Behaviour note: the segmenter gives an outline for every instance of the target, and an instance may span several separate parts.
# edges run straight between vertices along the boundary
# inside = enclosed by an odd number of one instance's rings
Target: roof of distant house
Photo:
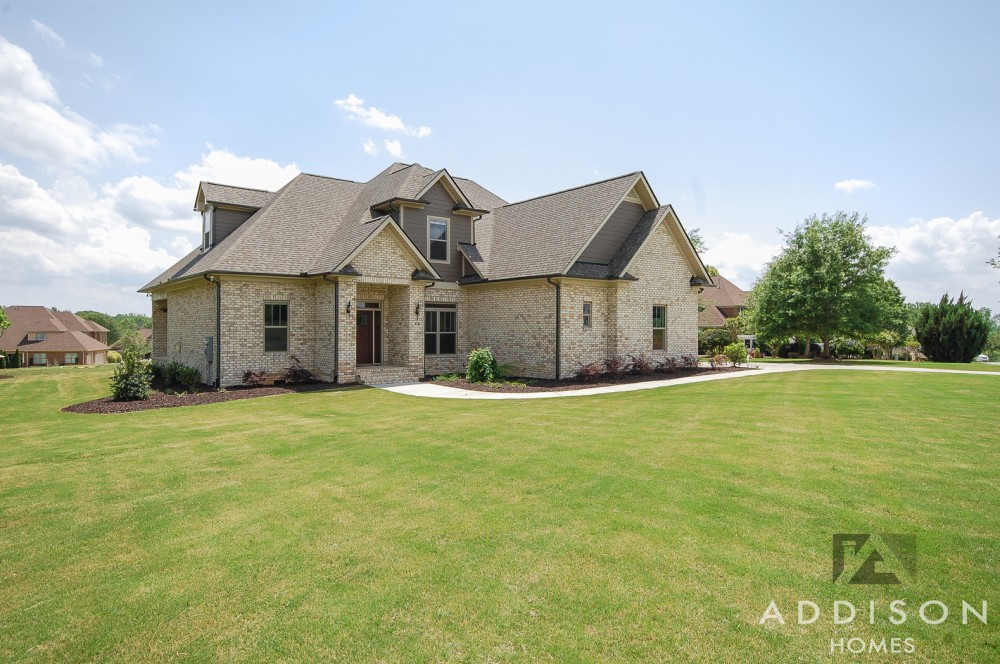
[[[0,349],[7,351],[21,350],[32,352],[69,352],[106,350],[108,347],[87,334],[109,331],[101,325],[84,319],[68,311],[52,311],[45,307],[14,305],[5,308],[6,315],[12,325],[0,335]],[[45,334],[45,340],[28,339],[29,334],[40,332]]]

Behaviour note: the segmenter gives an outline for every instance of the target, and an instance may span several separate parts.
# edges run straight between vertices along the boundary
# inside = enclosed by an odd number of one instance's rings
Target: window
[[[64,364],[78,364],[78,353],[65,353],[64,360]]]
[[[455,354],[457,349],[456,338],[456,312],[454,308],[425,308],[425,355],[440,355]],[[440,307],[443,305],[430,305]]]
[[[586,328],[590,328],[592,323],[592,302],[586,301],[583,304],[583,326]]]
[[[265,352],[286,352],[288,348],[288,303],[264,303],[264,320]]]
[[[202,250],[204,251],[210,249],[212,245],[212,238],[214,210],[214,206],[207,206],[203,212],[203,243]]]
[[[45,340],[47,337],[47,333],[43,332],[36,332],[34,335],[34,339],[37,340]]]
[[[654,305],[652,317],[653,339],[653,350],[666,350],[666,307],[661,305]]]
[[[31,364],[38,366],[45,366],[47,363],[47,357],[46,353],[32,353],[32,359]]]
[[[450,258],[449,244],[450,226],[450,220],[446,218],[428,217],[428,257],[430,261],[437,262],[449,262]]]

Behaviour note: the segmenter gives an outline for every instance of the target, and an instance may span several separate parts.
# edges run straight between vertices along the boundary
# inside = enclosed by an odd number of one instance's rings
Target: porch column
[[[357,296],[357,284],[356,279],[350,279],[341,279],[339,289],[339,301],[336,314],[339,321],[339,338],[337,380],[342,383],[356,381],[356,345],[357,341],[356,320]],[[351,311],[347,312],[348,303],[350,303]]]

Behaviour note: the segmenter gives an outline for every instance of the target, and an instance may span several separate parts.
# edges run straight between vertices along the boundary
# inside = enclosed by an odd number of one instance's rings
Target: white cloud
[[[384,146],[386,150],[389,154],[395,158],[400,158],[402,155],[402,147],[400,141],[395,139],[391,140],[384,140]]]
[[[63,49],[66,49],[66,42],[55,30],[35,19],[30,19],[35,32],[39,34],[47,40]]]
[[[366,126],[377,128],[384,131],[397,132],[416,137],[422,138],[430,135],[432,131],[430,127],[424,126],[415,127],[406,125],[400,117],[386,112],[373,106],[365,107],[362,99],[352,93],[345,99],[335,100],[335,105],[342,110],[351,118],[357,119]]]
[[[67,107],[61,105],[55,90],[47,76],[41,72],[28,52],[0,37],[0,124],[5,128],[0,134],[0,148],[35,161],[52,171],[93,167],[117,158],[136,163],[143,160],[136,149],[155,145],[158,128],[152,125],[144,127],[120,124],[103,130]]]
[[[187,188],[193,201],[195,189],[199,181],[211,181],[245,187],[275,191],[299,174],[300,170],[294,162],[283,167],[275,161],[263,158],[240,157],[227,150],[211,149],[210,145],[211,152],[202,156],[200,162],[176,173],[174,177],[181,185]]]
[[[866,190],[875,188],[875,184],[872,180],[852,179],[837,181],[834,185],[835,189],[849,193],[859,190]]]
[[[92,52],[88,52],[87,55],[90,64],[96,67],[103,67],[103,58],[99,55]]]
[[[703,261],[717,268],[721,274],[742,288],[748,290],[762,273],[767,263],[780,252],[783,245],[779,243],[772,244],[755,240],[749,233],[726,232],[716,236],[706,235],[705,239],[709,249],[702,254]]]
[[[870,226],[868,230],[875,244],[883,246],[895,246],[898,252],[890,262],[886,272],[888,277],[893,278],[909,301],[937,301],[946,292],[955,297],[962,291],[973,298],[975,306],[985,306],[995,310],[1000,309],[1000,272],[985,264],[986,260],[997,255],[1000,232],[1000,218],[989,219],[983,212],[975,212],[960,219],[941,217],[928,221],[916,219],[901,227],[887,226]]]
[[[370,156],[374,156],[378,154],[379,150],[373,139],[368,138],[363,142],[362,147],[363,151]]]

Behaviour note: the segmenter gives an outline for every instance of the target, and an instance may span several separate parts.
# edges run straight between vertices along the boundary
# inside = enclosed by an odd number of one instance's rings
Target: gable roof
[[[744,307],[746,303],[747,292],[741,289],[726,278],[716,274],[712,279],[718,288],[706,288],[701,295],[702,301],[705,306],[703,310],[699,312],[698,327],[721,327],[725,325],[726,316],[720,308]]]
[[[452,176],[446,169],[432,170],[420,165],[395,162],[365,183],[300,173],[275,193],[201,182],[198,195],[206,201],[261,208],[208,252],[197,248],[139,290],[147,292],[170,281],[211,273],[229,273],[295,277],[334,273],[348,269],[351,257],[381,229],[393,208],[401,206],[421,207],[430,188],[441,183],[456,202],[455,211],[474,216],[474,243],[461,244],[458,253],[471,263],[476,273],[463,278],[462,283],[560,275],[588,278],[626,279],[628,265],[653,231],[662,223],[668,223],[696,278],[709,277],[669,205],[660,208],[641,171],[510,204],[472,180]],[[618,207],[635,190],[647,210],[608,264],[580,264],[578,259]],[[424,273],[437,275],[428,262]]]
[[[106,328],[81,318],[71,312],[54,312],[43,306],[25,306],[15,305],[4,308],[11,325],[0,336],[0,350],[11,351],[16,349],[43,352],[47,350],[53,351],[106,350],[107,346],[87,334],[89,332],[107,332]],[[45,332],[46,340],[28,340],[27,335],[35,332]]]

